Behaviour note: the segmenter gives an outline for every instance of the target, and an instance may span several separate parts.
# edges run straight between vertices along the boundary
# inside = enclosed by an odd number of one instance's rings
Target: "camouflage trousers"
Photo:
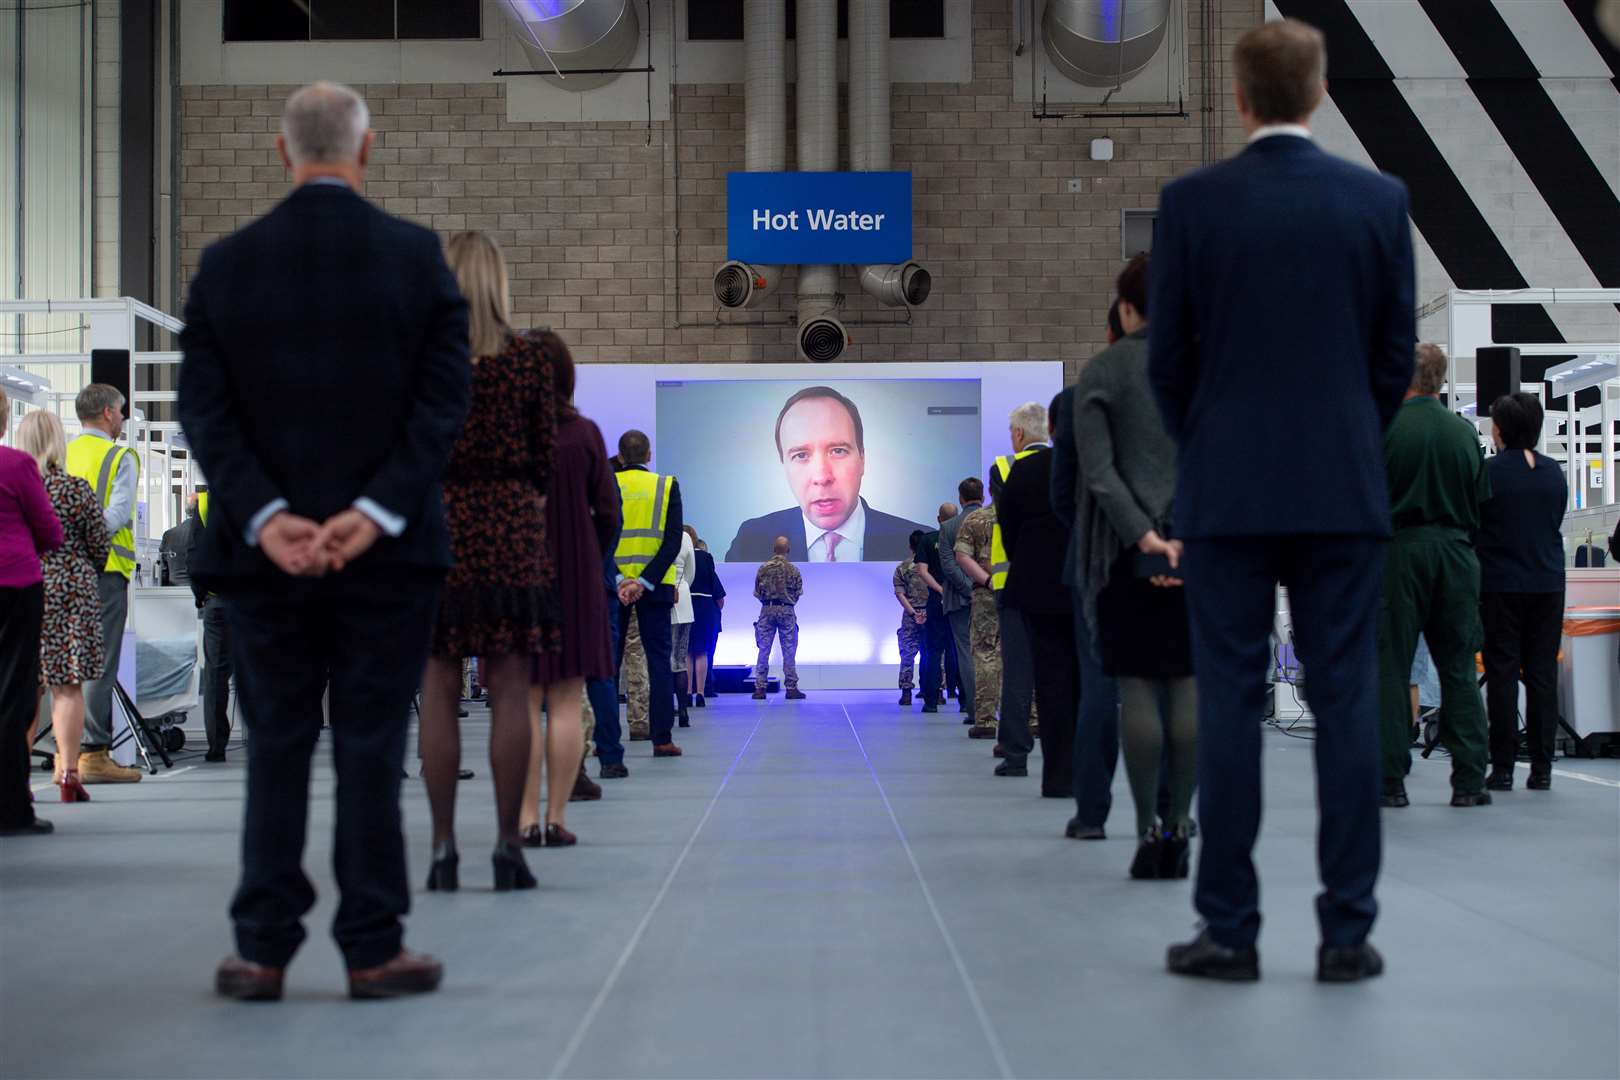
[[[755,673],[756,689],[764,690],[767,682],[773,640],[779,640],[783,659],[783,681],[786,689],[796,689],[798,685],[796,658],[798,639],[798,626],[793,608],[780,606],[763,607],[755,626],[758,655]]]
[[[911,690],[914,686],[914,676],[915,660],[922,647],[924,628],[909,614],[903,614],[902,622],[897,632],[900,659],[899,690]]]
[[[594,742],[595,716],[588,695],[582,694],[582,721],[584,736],[584,757],[589,758],[595,753]]]
[[[1003,671],[1000,643],[999,619],[994,592],[987,588],[975,588],[972,595],[970,634],[975,676],[974,707],[974,725],[980,727],[995,727],[997,723],[997,710],[1001,700]]]
[[[624,652],[620,673],[621,687],[627,702],[626,726],[632,736],[647,736],[650,732],[649,712],[650,688],[646,654],[642,642],[639,627],[639,614],[633,609],[621,608],[620,617],[629,619]]]

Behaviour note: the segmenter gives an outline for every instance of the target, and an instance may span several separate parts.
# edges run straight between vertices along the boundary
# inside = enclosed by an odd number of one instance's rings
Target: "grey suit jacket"
[[[982,507],[982,503],[964,504],[958,515],[941,525],[939,546],[944,577],[944,593],[942,601],[946,614],[971,606],[973,585],[971,581],[957,563],[954,554],[955,543],[963,522],[968,514]]]

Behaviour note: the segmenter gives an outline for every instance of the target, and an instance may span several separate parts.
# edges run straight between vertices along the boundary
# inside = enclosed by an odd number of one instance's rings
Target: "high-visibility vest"
[[[132,451],[100,436],[86,434],[78,437],[68,444],[66,458],[67,473],[85,480],[95,492],[103,509],[110,504],[114,479],[119,465],[125,455],[132,455]],[[131,520],[111,538],[110,552],[104,572],[121,574],[126,578],[132,577],[136,564],[132,514]],[[133,458],[138,475],[139,459]]]
[[[998,515],[992,534],[991,575],[991,589],[997,591],[1004,589],[1010,564],[1008,555],[1005,549]],[[1010,456],[1005,455],[996,457],[994,466],[1004,486],[1014,463],[1037,452],[1030,448]]]
[[[198,515],[203,525],[207,526],[209,507],[209,492],[200,492],[197,494],[198,502]]]
[[[616,474],[622,502],[623,526],[615,553],[615,562],[620,573],[629,578],[638,579],[661,547],[668,519],[669,497],[675,478],[632,467]],[[673,586],[676,582],[676,567],[673,559],[660,583]]]

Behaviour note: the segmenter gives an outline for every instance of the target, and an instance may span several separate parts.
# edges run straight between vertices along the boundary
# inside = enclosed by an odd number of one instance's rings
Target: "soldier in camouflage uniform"
[[[642,741],[650,739],[650,720],[649,716],[650,684],[646,657],[639,630],[639,613],[632,609],[624,609],[619,616],[630,620],[626,632],[626,642],[621,671],[622,689],[626,698],[627,708],[626,720],[630,741]]]
[[[773,558],[760,566],[756,574],[755,597],[762,604],[759,619],[755,624],[758,652],[753,699],[764,700],[773,638],[781,641],[784,682],[787,700],[800,700],[806,696],[798,689],[796,659],[798,628],[794,607],[803,594],[802,575],[788,560],[789,543],[786,537],[777,537],[773,546]]]
[[[900,662],[899,685],[901,691],[900,706],[909,706],[912,702],[915,658],[923,646],[924,626],[927,620],[928,588],[913,556],[898,565],[892,580],[895,595],[902,608],[902,618],[898,632]]]
[[[1002,670],[998,613],[994,593],[989,586],[992,558],[992,537],[996,521],[994,505],[971,512],[963,522],[957,535],[955,550],[960,566],[973,582],[971,614],[971,646],[975,673],[974,722],[969,731],[970,738],[995,739],[997,732],[997,708],[1001,700]]]

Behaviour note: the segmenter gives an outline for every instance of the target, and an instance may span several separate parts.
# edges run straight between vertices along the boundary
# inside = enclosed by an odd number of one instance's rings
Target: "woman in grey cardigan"
[[[1090,361],[1082,371],[1073,400],[1076,437],[1082,482],[1078,519],[1083,555],[1080,573],[1085,615],[1106,672],[1117,678],[1121,700],[1120,737],[1136,812],[1140,844],[1129,873],[1135,878],[1178,878],[1188,876],[1189,810],[1196,782],[1197,712],[1184,590],[1173,572],[1180,559],[1181,542],[1169,539],[1177,453],[1157,411],[1147,376],[1147,256],[1138,256],[1122,271],[1117,284],[1124,337]],[[1159,820],[1161,777],[1169,786],[1166,818]]]

